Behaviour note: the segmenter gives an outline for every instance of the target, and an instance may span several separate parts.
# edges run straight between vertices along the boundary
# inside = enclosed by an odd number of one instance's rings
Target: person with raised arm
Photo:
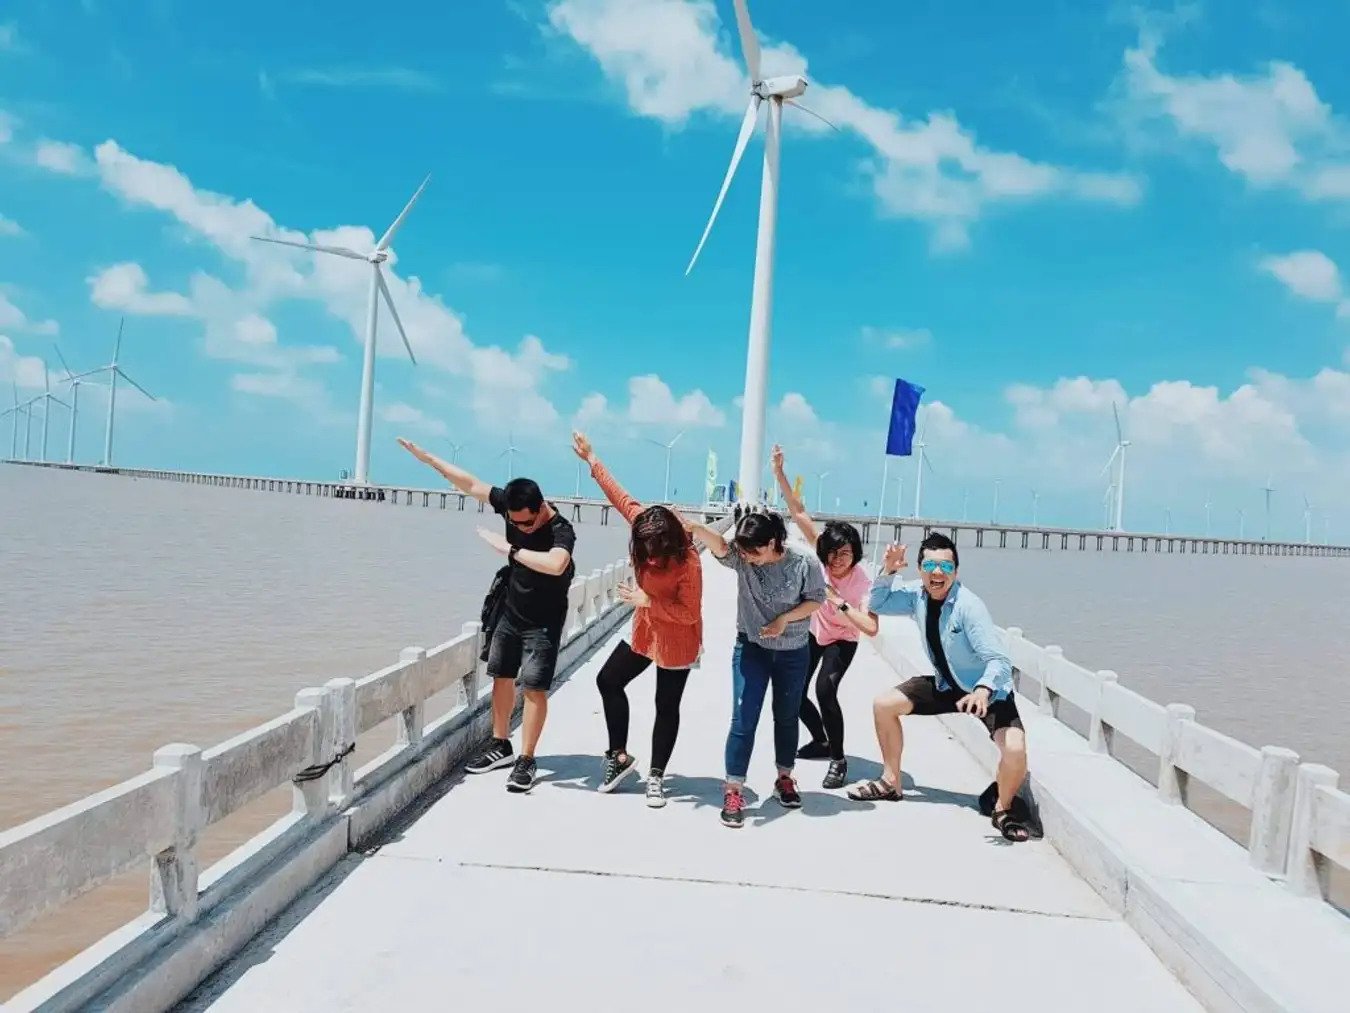
[[[903,749],[902,716],[963,712],[982,721],[999,750],[995,800],[990,813],[994,827],[1009,841],[1026,841],[1032,832],[1029,814],[1016,798],[1027,772],[1026,738],[1014,698],[1011,662],[1001,643],[1001,635],[983,601],[959,581],[959,552],[950,537],[934,532],[925,537],[918,552],[922,580],[911,585],[894,579],[906,567],[906,547],[901,544],[888,545],[869,599],[869,609],[879,615],[907,615],[915,618],[935,674],[931,677],[916,677],[878,695],[874,701],[874,719],[883,762],[882,777],[850,788],[848,797],[861,801],[898,801],[902,798],[901,761]]]
[[[461,491],[486,504],[505,519],[505,535],[478,527],[478,535],[495,551],[507,557],[509,569],[502,611],[491,634],[486,671],[492,679],[492,739],[482,754],[465,766],[468,773],[479,774],[511,765],[506,785],[508,792],[527,793],[537,781],[535,753],[547,716],[549,691],[554,679],[575,565],[572,558],[576,540],[574,528],[544,497],[537,483],[527,478],[513,478],[503,487],[491,486],[455,464],[448,463],[401,437],[398,442],[418,460],[434,469]],[[509,735],[517,679],[524,694],[521,753],[514,757]]]
[[[799,759],[830,759],[822,788],[837,789],[845,785],[848,767],[844,749],[844,717],[838,701],[838,689],[855,656],[861,633],[873,636],[879,631],[877,616],[865,607],[872,582],[862,563],[862,539],[856,527],[848,522],[830,521],[820,531],[786,477],[782,447],[775,445],[772,450],[772,469],[792,519],[818,557],[825,586],[826,602],[810,617],[809,664],[800,707],[800,718],[813,738],[796,753]],[[817,670],[816,693],[819,709],[810,700],[810,683]]]
[[[688,529],[722,564],[734,570],[737,577],[737,637],[732,656],[733,698],[732,718],[725,749],[724,803],[720,817],[725,826],[738,829],[743,825],[744,787],[763,701],[772,687],[775,762],[778,769],[773,792],[781,806],[800,809],[802,800],[792,774],[797,752],[800,704],[809,661],[809,619],[825,601],[825,584],[815,560],[787,546],[787,528],[780,514],[754,512],[741,517],[730,544],[706,525],[690,524]]]
[[[647,806],[659,808],[666,804],[664,777],[678,736],[681,702],[689,672],[702,650],[702,570],[700,557],[680,516],[664,505],[645,506],[629,495],[600,461],[584,433],[573,432],[573,447],[609,501],[631,526],[630,557],[636,579],[619,587],[618,598],[634,607],[631,641],[621,639],[596,676],[609,738],[599,791],[609,793],[637,769],[637,759],[628,752],[629,707],[625,688],[651,665],[656,665],[655,717],[646,789]]]

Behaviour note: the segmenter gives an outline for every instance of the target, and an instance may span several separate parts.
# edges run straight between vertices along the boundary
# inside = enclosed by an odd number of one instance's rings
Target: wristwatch
[[[520,546],[511,546],[508,552],[508,562],[514,563],[516,556],[520,550]]]
[[[845,613],[849,611],[850,606],[845,600],[839,604],[838,609],[841,613]]]

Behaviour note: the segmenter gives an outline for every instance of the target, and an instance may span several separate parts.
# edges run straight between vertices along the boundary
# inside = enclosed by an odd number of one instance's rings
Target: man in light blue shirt
[[[1023,807],[1014,808],[1014,800],[1027,774],[1025,735],[1014,698],[1011,662],[1003,647],[1001,635],[982,600],[958,581],[959,556],[955,544],[945,535],[933,533],[923,540],[918,553],[922,580],[911,585],[894,580],[906,564],[906,547],[894,543],[885,551],[882,570],[873,585],[868,608],[878,615],[909,615],[917,621],[935,676],[914,678],[875,697],[874,716],[883,762],[882,777],[850,788],[849,798],[866,801],[899,801],[901,797],[902,716],[964,712],[982,720],[1001,753],[996,777],[997,800],[992,813],[993,823],[1009,841],[1024,841],[1031,835]]]

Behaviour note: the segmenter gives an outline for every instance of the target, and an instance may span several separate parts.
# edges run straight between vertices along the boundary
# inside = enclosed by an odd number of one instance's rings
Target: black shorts
[[[563,622],[547,627],[521,627],[508,615],[504,614],[499,618],[493,633],[487,661],[487,673],[491,678],[518,679],[523,689],[545,691],[550,689],[555,675],[562,633]]]
[[[967,694],[964,690],[958,689],[939,690],[934,679],[930,677],[917,677],[906,681],[896,688],[913,703],[913,713],[917,715],[936,715],[959,712],[955,704]],[[1002,700],[991,700],[982,720],[992,737],[1001,728],[1023,728],[1014,698],[1010,695]]]

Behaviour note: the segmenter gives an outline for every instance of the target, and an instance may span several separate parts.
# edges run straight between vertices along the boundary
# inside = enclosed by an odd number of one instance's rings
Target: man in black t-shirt
[[[508,557],[509,572],[503,604],[490,638],[487,669],[493,680],[493,738],[483,753],[465,767],[469,773],[483,773],[510,765],[507,791],[528,792],[536,780],[535,751],[547,716],[548,692],[553,681],[575,567],[571,556],[576,542],[574,529],[543,496],[539,486],[531,479],[515,478],[502,487],[490,486],[459,467],[442,461],[403,438],[399,443],[421,461],[434,468],[460,490],[488,505],[506,520],[504,536],[480,527],[477,532],[492,548]],[[514,684],[518,678],[523,691],[522,750],[515,758],[509,738],[509,722],[515,699]]]

